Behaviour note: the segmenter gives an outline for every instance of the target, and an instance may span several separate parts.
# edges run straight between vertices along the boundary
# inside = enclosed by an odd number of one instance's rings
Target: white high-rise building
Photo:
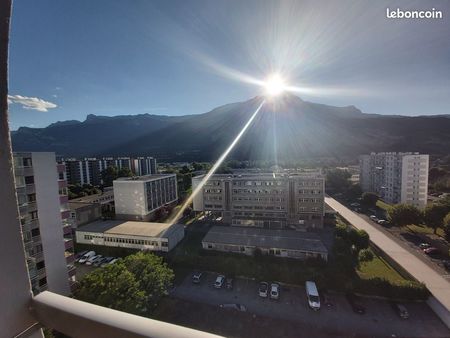
[[[23,153],[14,153],[14,168],[16,189],[24,243],[31,285],[35,294],[47,290],[65,295],[70,294],[72,285],[75,281],[75,273],[73,243],[71,227],[67,220],[70,214],[67,204],[68,198],[64,170],[64,166],[56,163],[55,154],[50,152],[35,152]]]
[[[416,152],[401,153],[391,152],[383,152],[360,156],[360,181],[361,187],[364,192],[373,192],[378,194],[384,201],[394,204],[401,203],[413,205],[419,208],[424,208],[427,202],[428,186],[429,155],[420,154]]]

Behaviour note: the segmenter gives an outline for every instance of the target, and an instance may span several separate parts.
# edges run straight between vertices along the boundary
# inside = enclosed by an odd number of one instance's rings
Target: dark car
[[[231,278],[226,278],[226,289],[231,290],[233,289],[233,279]]]
[[[192,277],[192,282],[195,284],[199,284],[201,282],[202,272],[197,272],[199,271],[195,272],[194,273]]]
[[[443,266],[446,270],[450,271],[450,262],[449,260],[445,260],[444,262],[443,260]]]
[[[346,295],[346,297],[354,312],[360,314],[364,314],[366,311],[365,307],[362,304],[360,298],[355,295],[350,293]]]
[[[423,250],[423,252],[427,255],[432,256],[437,255],[439,254],[439,250],[437,248],[433,247],[430,247]]]

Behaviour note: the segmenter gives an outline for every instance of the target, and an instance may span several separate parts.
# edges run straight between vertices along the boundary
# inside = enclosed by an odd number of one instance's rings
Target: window
[[[164,247],[168,247],[168,242],[161,242],[161,246]]]
[[[34,176],[26,176],[25,179],[25,184],[28,185],[30,184],[34,184]]]

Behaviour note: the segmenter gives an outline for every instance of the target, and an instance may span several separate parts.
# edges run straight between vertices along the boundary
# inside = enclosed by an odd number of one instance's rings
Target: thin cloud
[[[23,109],[38,110],[36,111],[47,112],[49,108],[50,109],[56,108],[57,106],[56,104],[36,97],[29,97],[18,95],[8,95],[8,104],[12,104],[16,103],[21,105]]]

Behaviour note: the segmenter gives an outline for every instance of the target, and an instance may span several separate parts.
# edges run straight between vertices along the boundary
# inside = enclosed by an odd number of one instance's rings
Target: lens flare
[[[217,170],[221,165],[224,161],[228,155],[233,149],[245,132],[249,127],[265,103],[264,99],[247,122],[233,141],[225,151],[219,158],[212,167],[189,197],[183,204],[174,217],[169,220],[168,223],[173,224],[177,222],[183,215],[184,212],[189,205],[193,200],[196,195],[202,190],[204,185]]]
[[[273,96],[277,96],[284,92],[286,89],[286,85],[284,81],[280,75],[276,73],[271,75],[264,82],[264,87],[266,91],[266,94],[273,97]]]

